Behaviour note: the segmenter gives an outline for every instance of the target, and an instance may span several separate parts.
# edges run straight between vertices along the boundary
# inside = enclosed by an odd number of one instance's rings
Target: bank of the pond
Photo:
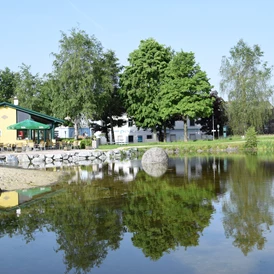
[[[178,156],[189,153],[199,154],[206,153],[233,153],[241,151],[245,142],[242,138],[236,137],[229,140],[202,141],[183,143],[185,142],[163,143],[144,144],[120,146],[101,146],[99,150],[94,150],[90,152],[81,150],[69,151],[34,151],[26,153],[20,153],[0,152],[0,160],[2,164],[0,168],[0,188],[3,190],[8,190],[25,189],[52,184],[58,181],[62,175],[62,171],[53,171],[43,170],[44,168],[49,167],[59,166],[62,164],[86,164],[94,162],[101,162],[116,157],[119,159],[123,153],[129,156],[132,151],[144,151],[152,147],[156,146],[164,148],[170,155],[176,155]],[[262,136],[258,136],[258,151],[274,151],[274,136],[272,135]],[[20,168],[15,168],[8,165],[3,165],[3,161],[7,161],[7,157],[12,161],[16,157],[19,162],[24,163],[21,167],[25,165],[26,169]]]
[[[1,191],[5,191],[22,189],[26,189],[53,184],[57,182],[60,178],[62,176],[62,172],[57,172],[41,170],[35,170],[23,169],[7,167],[0,167],[0,187]]]
[[[100,150],[77,150],[65,151],[55,150],[31,151],[18,153],[5,151],[0,153],[0,189],[5,191],[6,190],[27,189],[56,183],[64,173],[63,172],[61,167],[63,166],[86,165],[104,163],[102,162],[117,160],[126,157],[130,158],[137,153],[137,150],[133,148],[127,148],[126,150],[118,149],[106,151]]]

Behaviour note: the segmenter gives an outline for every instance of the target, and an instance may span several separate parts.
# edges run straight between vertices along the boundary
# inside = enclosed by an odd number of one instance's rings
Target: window
[[[152,135],[147,135],[147,139],[152,139]]]
[[[27,132],[27,130],[24,130],[20,129],[22,130],[17,130],[17,139],[22,140],[28,137]]]
[[[128,127],[132,127],[133,126],[133,122],[132,119],[129,119],[128,122]]]
[[[137,142],[143,142],[143,136],[139,135],[137,140],[139,141]]]
[[[175,134],[171,134],[170,136],[170,140],[171,142],[175,142],[176,140],[176,135]]]
[[[190,127],[191,126],[195,126],[195,120],[194,119],[190,119],[189,122]]]
[[[129,143],[133,143],[134,141],[133,135],[129,135],[128,138]]]
[[[21,122],[22,121],[30,118],[29,114],[26,113],[21,111],[17,110],[17,122]]]

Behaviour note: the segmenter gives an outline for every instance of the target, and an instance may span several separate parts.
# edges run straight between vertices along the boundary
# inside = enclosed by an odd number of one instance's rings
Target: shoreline
[[[63,174],[62,172],[50,171],[42,170],[26,169],[11,167],[0,167],[0,189],[3,191],[7,191],[23,189],[27,189],[54,184],[58,182],[61,178]]]

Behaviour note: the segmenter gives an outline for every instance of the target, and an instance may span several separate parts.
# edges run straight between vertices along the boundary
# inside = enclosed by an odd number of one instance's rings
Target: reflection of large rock
[[[142,157],[142,164],[145,163],[168,163],[168,156],[166,152],[163,149],[155,147],[156,148],[152,148],[146,151]]]
[[[151,148],[145,152],[142,158],[142,166],[145,172],[150,175],[154,177],[159,177],[163,175],[166,171],[168,167],[168,156],[166,152],[163,149],[159,148]]]
[[[168,167],[168,163],[142,163],[143,170],[149,175],[155,177],[159,177],[166,173]]]

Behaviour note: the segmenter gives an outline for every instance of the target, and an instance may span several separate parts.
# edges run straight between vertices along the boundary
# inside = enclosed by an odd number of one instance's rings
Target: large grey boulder
[[[168,168],[168,163],[143,163],[142,166],[143,170],[149,175],[153,177],[160,177],[165,174]]]
[[[168,156],[166,152],[163,149],[159,148],[152,148],[148,150],[147,150],[142,157],[142,162],[141,160],[142,166],[144,171],[151,176],[155,177],[159,177],[163,175],[167,170],[168,166]]]
[[[142,164],[144,163],[148,164],[153,163],[168,163],[168,156],[166,152],[161,148],[159,148],[155,147],[147,150],[142,157]]]

